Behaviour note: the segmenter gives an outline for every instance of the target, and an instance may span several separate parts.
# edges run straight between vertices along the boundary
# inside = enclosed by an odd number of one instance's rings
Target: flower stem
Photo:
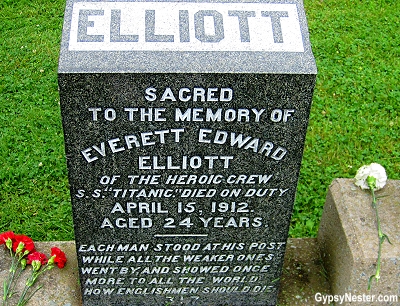
[[[18,268],[18,265],[20,261],[17,257],[17,255],[13,255],[12,251],[10,249],[10,253],[12,257],[11,267],[10,268],[9,273],[4,283],[3,288],[3,301],[2,306],[7,306],[7,300],[14,294],[13,289],[15,286],[14,282],[15,280],[15,275]],[[17,278],[18,278],[20,274],[19,273]]]
[[[383,233],[381,228],[379,215],[378,213],[377,200],[375,194],[374,188],[371,188],[372,198],[372,207],[375,211],[377,228],[378,232],[378,238],[379,242],[378,255],[375,274],[370,277],[368,283],[368,290],[370,290],[372,281],[375,277],[377,283],[378,282],[380,278],[381,261],[382,245],[386,238],[390,244],[391,243],[387,235]]]
[[[46,271],[49,270],[53,269],[53,265],[51,265],[45,264],[47,265],[43,267],[38,271],[33,271],[30,277],[27,281],[25,285],[24,289],[18,301],[17,306],[24,306],[30,299],[34,294],[35,292],[39,290],[42,286],[40,286],[31,294],[26,298],[25,298],[28,291],[35,283],[38,277]]]
[[[28,302],[33,296],[33,295],[43,287],[43,285],[41,285],[37,287],[25,300],[18,304],[17,305],[17,306],[21,305],[22,306],[26,305]]]

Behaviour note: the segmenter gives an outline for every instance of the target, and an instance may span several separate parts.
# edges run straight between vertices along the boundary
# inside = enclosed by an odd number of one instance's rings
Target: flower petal
[[[359,168],[356,174],[355,179],[355,185],[360,187],[362,189],[370,189],[367,182],[367,177],[374,177],[376,180],[376,186],[374,190],[378,190],[383,188],[386,184],[387,180],[386,172],[384,167],[377,163],[372,163],[369,165],[365,165]]]

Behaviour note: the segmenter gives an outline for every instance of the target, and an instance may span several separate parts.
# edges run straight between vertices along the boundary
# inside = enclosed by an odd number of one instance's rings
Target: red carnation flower
[[[38,252],[32,252],[34,253],[30,253],[27,257],[27,264],[32,264],[33,261],[37,261],[40,262],[41,265],[45,265],[47,262],[47,258],[45,254]]]
[[[0,245],[3,244],[5,244],[9,238],[10,239],[13,240],[15,236],[15,234],[11,231],[7,231],[9,232],[5,232],[1,234],[0,235]]]
[[[22,251],[20,252],[24,253],[26,251],[32,252],[35,248],[33,240],[29,237],[24,235],[15,235],[13,245],[13,250],[15,253],[18,247],[21,242],[24,244],[24,247]]]
[[[58,268],[64,268],[65,264],[66,264],[67,260],[65,253],[58,248],[57,247],[53,247],[52,249],[51,247],[51,254],[52,258],[54,255],[54,263],[57,264]]]

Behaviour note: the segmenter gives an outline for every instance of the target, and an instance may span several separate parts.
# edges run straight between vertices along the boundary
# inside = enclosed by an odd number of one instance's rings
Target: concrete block
[[[344,305],[363,305],[367,303],[367,295],[374,300],[367,305],[399,305],[400,285],[400,225],[399,221],[400,211],[400,181],[389,180],[386,186],[381,190],[377,192],[378,200],[378,208],[383,232],[388,235],[392,243],[384,242],[382,250],[381,263],[381,277],[378,283],[373,281],[371,290],[367,290],[369,277],[375,273],[378,250],[378,239],[375,212],[371,206],[372,198],[370,192],[356,187],[353,179],[335,179],[331,185],[328,192],[317,239],[320,247],[322,259],[330,281],[333,295],[347,295],[348,300]],[[349,301],[351,295],[358,301],[354,303]],[[387,300],[378,302],[378,298]],[[364,300],[358,302],[363,296]]]

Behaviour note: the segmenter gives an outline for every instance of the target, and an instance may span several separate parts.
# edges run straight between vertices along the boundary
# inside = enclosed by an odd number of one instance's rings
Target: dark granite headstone
[[[310,45],[303,5],[297,0],[263,1],[88,1],[67,0],[59,67],[59,85],[80,277],[84,305],[275,305],[288,231],[295,195],[316,74],[316,68]]]

